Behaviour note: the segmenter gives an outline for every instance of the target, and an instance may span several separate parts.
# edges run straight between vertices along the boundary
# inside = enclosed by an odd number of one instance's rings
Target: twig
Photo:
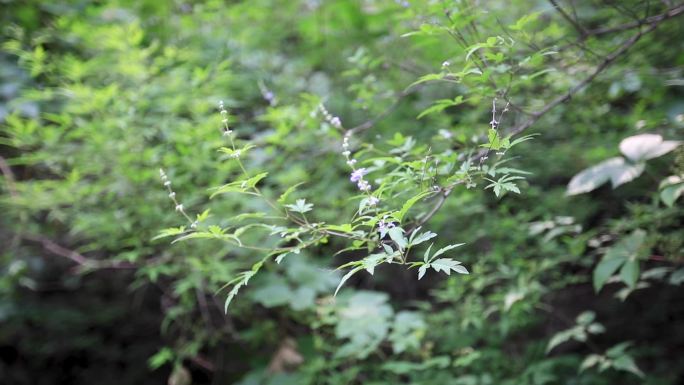
[[[623,31],[639,27],[643,25],[657,23],[684,13],[684,4],[680,4],[669,9],[663,13],[632,22],[613,27],[607,27],[599,28],[587,31],[587,37],[592,36],[598,36],[611,33]]]
[[[80,267],[102,269],[131,269],[137,267],[133,264],[124,262],[113,262],[103,263],[103,261],[92,260],[75,251],[62,246],[45,237],[32,235],[22,234],[21,237],[28,240],[41,243],[44,249],[54,254],[68,259],[76,263]]]
[[[579,32],[581,36],[586,36],[588,32],[585,28],[580,25],[578,21],[574,19],[558,4],[556,0],[548,0],[561,15],[565,19]]]
[[[16,179],[13,172],[11,168],[4,157],[0,156],[0,172],[4,175],[7,186],[8,191],[13,198],[16,198],[18,195],[16,187]]]
[[[537,111],[530,113],[531,118],[509,131],[508,134],[513,135],[520,133],[534,124],[544,115],[557,106],[565,102],[592,81],[604,70],[636,43],[642,36],[654,30],[659,25],[660,21],[656,21],[644,30],[642,30],[628,39],[617,49],[607,56],[596,68],[592,73],[575,86],[562,95],[556,98]],[[410,229],[414,229],[424,224],[439,211],[444,204],[454,186],[442,190],[439,198],[435,203],[431,210]],[[480,159],[488,153],[487,149],[482,149],[471,160],[476,160]]]
[[[347,132],[350,135],[357,134],[371,128],[379,121],[383,119],[394,111],[398,106],[401,101],[406,97],[419,89],[421,87],[411,87],[413,88],[406,89],[398,94],[392,104],[379,114],[371,119],[354,127],[349,129]]]
[[[513,135],[520,133],[534,124],[544,115],[557,106],[571,99],[571,97],[582,89],[592,81],[604,70],[616,60],[616,59],[627,51],[644,35],[654,30],[659,24],[657,21],[645,29],[640,31],[628,39],[617,49],[610,54],[595,68],[593,72],[579,83],[563,94],[554,99],[539,110],[532,113],[531,118],[510,130],[508,134]]]

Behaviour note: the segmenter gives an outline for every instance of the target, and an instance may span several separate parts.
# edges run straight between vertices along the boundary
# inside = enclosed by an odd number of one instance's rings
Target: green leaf
[[[437,234],[429,231],[424,232],[416,236],[415,235],[417,231],[416,229],[412,235],[410,241],[409,239],[410,246],[414,246],[427,241],[437,236]]]
[[[441,258],[431,262],[430,265],[435,271],[440,272],[440,271],[450,275],[451,271],[454,271],[460,274],[469,274],[466,268],[461,265],[461,262],[456,261],[449,258]]]
[[[581,314],[577,316],[576,321],[578,324],[583,325],[588,325],[593,321],[594,321],[596,314],[592,311],[585,311],[581,313]]]
[[[624,262],[624,258],[605,258],[597,265],[598,266],[594,269],[593,276],[593,284],[596,292],[600,291],[603,286],[607,281],[618,269]]]
[[[620,277],[624,283],[628,285],[631,288],[635,288],[637,282],[639,278],[639,274],[640,270],[639,268],[639,264],[637,260],[631,259],[624,263],[620,271]]]
[[[580,372],[584,371],[588,369],[597,365],[603,358],[602,356],[595,354],[591,354],[584,359],[579,368]]]
[[[518,19],[515,24],[510,25],[509,28],[515,31],[521,31],[530,23],[536,20],[542,12],[538,11],[527,15],[525,15]]]
[[[644,373],[639,369],[632,357],[626,355],[622,355],[613,361],[613,367],[616,369],[626,371],[634,374],[642,378],[644,377]]]
[[[343,224],[341,225],[327,225],[326,224],[325,229],[338,232],[346,233],[350,233],[354,230],[352,224]]]
[[[235,283],[233,287],[228,294],[225,303],[224,308],[224,312],[227,313],[229,305],[242,287],[248,284],[248,281],[255,275],[258,270],[254,270],[253,266],[252,270],[246,271],[242,273],[239,277],[239,282]]]
[[[362,269],[364,268],[362,267],[356,267],[345,274],[341,279],[334,293],[334,296],[336,296],[338,292],[343,285],[349,278]]]
[[[594,270],[594,274],[593,281],[595,290],[598,292],[609,278],[617,271],[619,267],[628,262],[633,261],[634,263],[627,267],[621,273],[621,279],[633,288],[638,279],[639,269],[637,260],[640,256],[642,246],[646,238],[646,232],[640,229],[637,229],[608,249],[603,258]]]
[[[406,238],[404,236],[404,230],[400,227],[396,226],[390,229],[389,229],[388,233],[391,239],[396,243],[399,248],[403,250],[404,249],[408,246],[408,242]]]
[[[424,264],[420,266],[418,272],[418,280],[422,279],[424,275],[425,275],[427,270],[430,266],[429,264]]]
[[[304,182],[300,182],[290,187],[284,192],[281,194],[277,201],[277,202],[282,204],[286,202],[289,195],[293,193],[300,185],[304,184]]]
[[[226,147],[221,147],[218,151],[222,153],[226,154],[231,158],[239,158],[245,154],[251,149],[255,147],[253,144],[248,144],[244,147],[239,149],[232,150],[234,149]]]
[[[668,207],[672,207],[677,199],[684,194],[684,178],[681,176],[670,176],[661,182],[659,187],[660,191],[660,198]]]
[[[639,175],[643,170],[643,165],[639,166],[626,164],[624,158],[620,157],[615,157],[604,161],[596,165],[586,169],[577,174],[572,178],[567,187],[566,195],[576,195],[592,191],[605,183],[610,179],[613,183],[614,187],[633,179]]]
[[[295,204],[291,204],[285,205],[289,210],[294,212],[303,213],[310,211],[311,211],[314,205],[309,203],[308,202],[307,204],[305,199],[297,199]]]
[[[174,228],[174,227],[161,230],[159,234],[159,235],[156,236],[151,239],[155,240],[167,237],[179,235],[184,233],[186,228],[185,226],[182,226]]]
[[[576,331],[575,329],[568,329],[555,334],[551,339],[547,345],[546,352],[547,353],[554,349],[557,346],[561,344],[570,340],[575,335]]]
[[[251,189],[253,189],[260,180],[266,177],[269,173],[264,172],[250,178],[229,183],[220,187],[214,188],[215,192],[210,195],[210,199],[217,195],[227,193],[234,192],[243,193],[247,192]]]
[[[397,221],[401,223],[403,219],[406,214],[418,201],[427,196],[431,194],[430,192],[422,192],[417,195],[413,197],[406,201],[399,212],[394,215]]]
[[[455,244],[449,245],[438,250],[431,258],[432,259],[433,259],[441,255],[447,251],[448,251],[461,246],[465,244],[466,243],[457,243],[459,244]]]
[[[449,107],[456,106],[463,103],[463,97],[464,96],[460,95],[453,99],[442,99],[438,100],[431,106],[423,111],[418,115],[416,119],[420,119],[425,116],[433,113],[440,112]]]
[[[373,254],[366,257],[362,261],[362,266],[369,274],[373,275],[375,267],[387,259],[387,255],[383,253]]]

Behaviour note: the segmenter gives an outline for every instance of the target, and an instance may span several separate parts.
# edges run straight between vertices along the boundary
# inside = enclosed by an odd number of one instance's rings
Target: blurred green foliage
[[[557,1],[562,12],[546,1],[251,0],[247,1],[68,0],[59,2],[3,0],[0,60],[0,263],[0,377],[12,384],[158,383],[315,384],[678,384],[684,376],[683,227],[682,192],[684,150],[677,146],[645,163],[642,170],[614,188],[604,185],[613,169],[584,185],[586,194],[568,196],[567,186],[573,176],[614,157],[630,156],[618,144],[638,134],[657,133],[667,140],[684,140],[684,32],[680,6],[654,1]],[[407,229],[421,221],[439,198],[421,176],[422,158],[435,158],[435,184],[459,183],[423,226],[439,235],[431,252],[449,244],[467,243],[454,251],[463,266],[446,263],[441,272],[467,267],[470,275],[427,273],[390,263],[352,276],[336,296],[332,296],[344,272],[334,268],[369,256],[363,248],[339,255],[350,243],[326,236],[303,250],[264,264],[224,312],[225,286],[265,256],[222,239],[220,229],[260,220],[257,213],[271,210],[264,201],[231,194],[210,198],[211,188],[233,182],[240,171],[221,133],[220,99],[226,104],[228,123],[239,143],[255,145],[240,158],[248,169],[268,173],[258,187],[272,201],[301,182],[286,200],[297,211],[347,231],[346,223],[360,207],[341,149],[343,134],[319,115],[321,102],[349,128],[356,127],[353,143],[374,179],[393,180],[393,197],[382,202],[399,211],[411,196],[420,196],[398,221]],[[162,167],[191,218],[209,209],[205,222],[216,227],[213,238],[172,243],[156,235],[186,233],[188,224],[178,215],[159,179]],[[658,21],[658,25],[577,92],[538,117],[535,113],[577,85],[631,37]],[[512,103],[498,125],[502,134],[535,117],[535,123],[508,140],[488,125],[495,97],[500,114],[508,98]],[[482,164],[492,182],[472,179],[461,165],[483,147],[489,150]],[[279,241],[245,230],[240,241],[274,249]],[[527,134],[539,134],[509,150],[509,143]],[[395,231],[387,235],[398,245],[403,236]]]

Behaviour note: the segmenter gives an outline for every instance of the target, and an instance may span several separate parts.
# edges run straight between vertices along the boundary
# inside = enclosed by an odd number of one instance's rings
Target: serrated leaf
[[[453,260],[449,258],[441,258],[431,262],[430,265],[435,271],[440,272],[440,271],[450,275],[451,271],[454,271],[460,274],[468,274],[468,270],[461,266],[461,262]]]
[[[265,172],[249,178],[229,183],[214,189],[215,191],[210,195],[210,199],[217,195],[227,193],[233,192],[244,193],[249,191],[247,190],[254,188],[259,181],[264,178],[269,174]]]
[[[297,199],[295,204],[291,204],[285,205],[290,211],[301,213],[305,213],[311,211],[314,205],[310,203],[306,203],[306,199]]]
[[[401,209],[395,216],[396,220],[401,223],[404,217],[409,210],[421,199],[425,197],[431,193],[429,192],[421,192],[421,193],[411,198],[405,202]]]
[[[388,233],[390,237],[397,245],[400,249],[405,249],[408,245],[407,239],[404,236],[404,231],[401,227],[396,226],[390,229],[389,228]]]
[[[437,252],[436,250],[435,254],[430,258],[433,259],[441,255],[447,251],[448,251],[461,246],[465,244],[466,243],[458,243],[460,244],[455,244],[449,245],[440,249]]]
[[[251,149],[255,147],[253,144],[248,144],[244,147],[239,149],[234,149],[227,147],[223,147],[219,148],[219,152],[227,154],[229,157],[234,158],[238,158],[246,153]]]
[[[427,264],[429,260],[430,252],[431,249],[434,244],[430,244],[430,245],[426,251],[425,250],[424,257],[424,262]]]
[[[376,266],[386,259],[386,254],[372,254],[362,260],[362,265],[365,270],[370,274],[372,275],[374,274],[374,270]]]
[[[626,355],[622,355],[613,361],[613,367],[617,369],[633,373],[639,377],[643,378],[644,376],[643,372],[639,369],[632,357]]]
[[[349,278],[362,269],[364,268],[362,267],[356,267],[345,274],[341,279],[334,293],[334,296],[336,296],[338,292],[343,285]]]
[[[277,202],[282,204],[286,202],[289,195],[293,193],[300,185],[304,184],[304,182],[300,182],[290,187],[284,192],[281,194],[277,201]]]
[[[418,275],[418,280],[422,279],[430,265],[426,264],[419,266]]]
[[[159,234],[156,236],[151,239],[155,240],[167,237],[179,235],[184,233],[186,228],[185,226],[181,226],[179,227],[174,227],[161,230]]]
[[[426,231],[416,236],[410,240],[411,247],[427,241],[437,236],[437,234],[429,231]]]

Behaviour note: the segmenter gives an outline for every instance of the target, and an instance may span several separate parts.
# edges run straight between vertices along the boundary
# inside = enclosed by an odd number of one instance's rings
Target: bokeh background
[[[681,147],[647,162],[643,174],[614,190],[608,183],[585,194],[566,196],[568,182],[580,171],[619,154],[622,138],[650,132],[671,140],[684,140],[684,24],[676,1],[474,0],[443,1],[339,0],[278,1],[86,0],[1,0],[0,104],[0,382],[7,384],[354,384],[681,384],[684,373],[684,232],[681,200],[665,204],[661,181],[684,174],[684,151]],[[511,150],[510,166],[529,172],[518,193],[497,197],[488,189],[456,189],[427,226],[446,242],[466,242],[457,254],[471,275],[429,275],[418,282],[414,270],[391,266],[351,279],[335,300],[331,298],[341,274],[330,271],[348,260],[334,254],[346,246],[338,239],[266,267],[223,312],[224,293],[217,290],[259,257],[216,241],[177,243],[154,238],[162,229],[183,225],[159,179],[159,168],[165,169],[189,213],[199,213],[208,207],[217,223],[264,207],[237,195],[210,200],[208,188],[222,184],[236,168],[216,151],[224,145],[217,105],[223,99],[237,136],[256,145],[245,162],[250,168],[270,171],[264,192],[273,196],[302,181],[297,194],[315,203],[318,219],[335,223],[354,214],[353,189],[340,150],[341,134],[314,113],[322,102],[349,127],[370,124],[355,140],[384,148],[404,145],[409,137],[434,153],[459,152],[470,143],[485,142],[493,99],[503,93],[524,110],[535,111],[580,82],[629,37],[656,22],[660,24],[567,101],[545,114],[524,133],[539,135]],[[491,56],[486,74],[498,82],[427,82],[408,87],[423,75],[462,70],[469,52],[452,35],[456,29],[473,45],[497,36],[512,45],[504,57]],[[596,267],[608,250],[636,261],[637,279],[631,283],[617,275],[597,293],[592,282]],[[513,107],[501,124],[504,130],[524,121],[526,115]],[[582,33],[612,27],[616,30],[594,35]],[[466,102],[440,104],[461,96]]]

